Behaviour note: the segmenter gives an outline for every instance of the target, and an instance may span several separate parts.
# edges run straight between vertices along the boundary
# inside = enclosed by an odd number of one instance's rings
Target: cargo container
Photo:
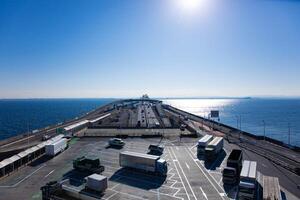
[[[45,151],[46,155],[50,156],[54,156],[63,151],[67,148],[67,140],[64,138],[61,139],[45,146]]]
[[[282,200],[280,189],[279,181],[277,177],[264,176],[263,179],[263,200]]]
[[[199,140],[197,144],[197,154],[203,154],[205,153],[205,149],[206,147],[209,143],[209,142],[213,140],[213,136],[211,135],[206,135],[204,136],[200,139]]]
[[[162,159],[158,156],[146,154],[134,152],[124,151],[119,154],[119,162],[121,167],[127,167],[142,170],[146,172],[150,172],[159,175],[166,176],[168,171],[167,162],[163,159]]]
[[[210,142],[209,143],[205,149],[205,157],[207,160],[211,160],[213,159],[222,151],[223,147],[223,138],[221,137],[216,137]]]
[[[107,177],[97,174],[93,174],[87,177],[86,188],[92,190],[102,193],[107,189],[107,185],[108,185],[107,181]]]
[[[239,199],[246,199],[248,200],[255,199],[256,195],[257,179],[257,172],[256,167],[257,169],[257,163],[254,161],[245,160],[244,162],[243,160],[243,165],[240,176],[239,189],[239,194],[238,192]]]
[[[223,176],[223,183],[226,184],[236,184],[238,181],[240,177],[240,173],[242,168],[242,157],[243,159],[242,151],[238,149],[233,149],[230,154],[227,160],[227,165],[223,170],[222,172]]]

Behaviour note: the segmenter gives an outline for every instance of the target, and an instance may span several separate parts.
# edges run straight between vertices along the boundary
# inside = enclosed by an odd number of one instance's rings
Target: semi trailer
[[[215,158],[216,158],[217,155],[222,151],[223,147],[223,137],[216,137],[210,142],[209,143],[205,149],[205,157],[207,160],[211,160]]]
[[[134,152],[124,151],[125,152],[120,152],[119,157],[119,163],[121,167],[125,167],[130,168],[141,170],[147,172],[153,173],[158,175],[165,176],[167,175],[168,169],[167,162],[159,156],[152,155]]]
[[[204,136],[200,139],[199,140],[197,144],[197,154],[200,155],[205,153],[205,149],[206,147],[209,143],[210,142],[213,140],[213,136],[211,135],[206,135]]]
[[[244,199],[249,200],[255,199],[256,195],[257,179],[257,163],[254,161],[245,160],[244,162],[243,160],[243,165],[240,176],[239,189],[239,191],[238,196],[240,200]]]
[[[223,170],[222,172],[223,176],[223,183],[226,184],[236,184],[238,181],[240,177],[240,173],[242,168],[242,163],[243,155],[241,150],[237,149],[233,149],[230,154],[227,160],[227,165]]]
[[[279,181],[277,177],[265,176],[263,176],[263,200],[282,200],[280,189]]]
[[[61,138],[61,139],[45,146],[45,154],[49,156],[54,156],[63,151],[67,148],[67,140],[65,138]]]

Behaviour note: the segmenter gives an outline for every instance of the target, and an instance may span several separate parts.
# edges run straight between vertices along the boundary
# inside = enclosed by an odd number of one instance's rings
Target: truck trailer
[[[200,155],[205,153],[205,149],[206,147],[209,143],[210,142],[213,140],[213,136],[211,135],[206,135],[204,136],[200,139],[199,140],[197,144],[197,154]]]
[[[142,170],[142,171],[149,172],[159,175],[164,176],[166,176],[168,171],[167,162],[163,159],[162,159],[158,156],[146,154],[134,152],[124,151],[125,152],[120,152],[119,157],[119,163],[121,167],[125,167]]]
[[[242,168],[242,160],[243,158],[242,151],[238,149],[233,149],[230,154],[227,160],[227,165],[223,170],[222,172],[223,176],[223,183],[226,184],[236,184],[238,181],[240,177],[240,173]]]
[[[279,181],[277,177],[263,176],[263,200],[282,200],[280,189]]]
[[[63,151],[67,148],[67,140],[65,138],[61,138],[61,139],[45,146],[45,151],[46,155],[51,156],[55,156],[59,153]]]
[[[256,167],[257,169],[257,163],[254,161],[245,160],[244,162],[243,160],[243,165],[240,176],[239,189],[239,194],[238,192],[239,199],[243,199],[250,200],[255,199],[256,195],[257,179],[257,172]]]
[[[223,147],[223,137],[216,137],[210,142],[209,143],[205,149],[205,157],[207,160],[211,160],[213,159],[222,151]]]
[[[94,190],[94,191],[102,193],[107,189],[108,185],[107,177],[97,174],[93,174],[89,176],[85,179],[87,179],[86,186],[87,189]]]

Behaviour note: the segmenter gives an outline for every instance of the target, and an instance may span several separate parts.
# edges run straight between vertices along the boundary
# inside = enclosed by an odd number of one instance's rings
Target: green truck
[[[73,161],[73,167],[75,170],[88,172],[93,173],[101,174],[104,170],[105,169],[103,165],[100,164],[100,159],[98,158],[93,158],[82,156],[84,157],[80,157],[74,160]]]

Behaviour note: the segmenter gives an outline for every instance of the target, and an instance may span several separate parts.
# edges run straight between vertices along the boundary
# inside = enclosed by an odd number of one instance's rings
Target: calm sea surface
[[[211,110],[220,110],[220,122],[237,128],[237,120],[241,115],[242,126],[242,130],[258,135],[263,135],[264,131],[264,125],[263,120],[265,123],[266,135],[284,142],[288,144],[289,123],[290,125],[290,143],[297,146],[300,146],[300,99],[266,99],[254,98],[250,99],[173,99],[163,100],[165,103],[200,116],[207,117]]]
[[[29,125],[29,130],[34,130],[75,118],[98,107],[113,101],[113,99],[31,99],[27,100],[0,100],[0,139],[8,138],[9,137],[26,132],[27,132]]]
[[[257,135],[263,135],[263,120],[265,121],[266,127],[266,135],[288,143],[289,123],[290,125],[290,142],[294,145],[300,146],[300,99],[263,99],[254,98],[250,99],[163,99],[164,102],[178,108],[198,115],[207,117],[211,110],[220,110],[220,122],[236,127],[237,125],[237,116],[241,116],[242,120],[242,129]],[[30,130],[34,130],[75,118],[98,107],[113,101],[115,99],[35,99],[31,100],[0,100],[0,139],[2,139],[26,132],[28,124]]]

